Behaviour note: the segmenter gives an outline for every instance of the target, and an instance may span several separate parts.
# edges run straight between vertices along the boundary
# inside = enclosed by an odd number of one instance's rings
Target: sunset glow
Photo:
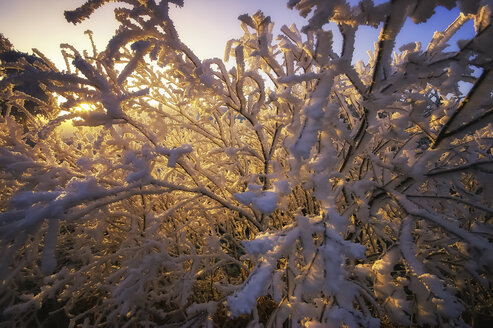
[[[155,328],[159,327],[266,328],[493,327],[493,51],[492,0],[128,0],[0,1],[0,292],[0,327]]]
[[[32,47],[41,50],[60,67],[64,67],[64,62],[59,49],[59,44],[68,43],[91,51],[90,41],[84,33],[88,29],[93,31],[95,43],[100,50],[104,49],[117,26],[113,13],[114,8],[126,5],[112,2],[96,11],[92,18],[74,26],[66,22],[63,16],[64,10],[72,10],[84,2],[83,0],[70,0],[66,1],[48,0],[44,1],[30,0],[0,1],[0,31],[13,42],[19,50],[30,52]],[[296,11],[288,9],[283,0],[206,0],[189,0],[183,8],[172,4],[170,13],[181,39],[201,58],[223,58],[225,45],[228,40],[240,37],[242,33],[237,17],[242,14],[254,14],[259,8],[275,22],[274,33],[279,33],[281,26],[294,23],[300,28],[306,23],[306,19],[300,17]],[[457,9],[450,11],[440,6],[435,16],[425,24],[414,24],[409,18],[397,41],[397,47],[416,40],[426,45],[431,39],[435,30],[444,30],[459,13]],[[357,32],[355,62],[369,59],[365,51],[359,49],[372,49],[378,39],[379,29],[362,26]],[[463,27],[450,44],[454,49],[456,40],[470,38],[474,33],[472,21]],[[336,25],[331,23],[330,28],[334,31],[335,49],[340,51],[341,37]],[[213,13],[215,19],[201,19],[209,13]],[[18,24],[29,28],[17,29]],[[385,0],[377,0],[376,4],[385,2]],[[358,0],[350,0],[354,5]]]

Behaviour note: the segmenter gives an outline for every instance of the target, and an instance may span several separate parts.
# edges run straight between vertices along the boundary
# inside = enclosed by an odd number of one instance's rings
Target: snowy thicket
[[[29,56],[14,52],[3,41],[1,58],[0,199],[0,317],[2,324],[20,327],[31,325],[104,326],[222,326],[240,319],[251,327],[373,327],[395,325],[464,327],[478,325],[492,314],[493,228],[493,153],[493,97],[491,1],[467,0],[394,0],[379,5],[367,0],[351,5],[345,0],[290,0],[287,4],[309,19],[307,27],[283,26],[279,36],[272,35],[273,23],[262,12],[238,17],[245,35],[226,44],[225,58],[232,66],[217,58],[201,60],[180,39],[168,14],[170,4],[183,5],[183,1],[124,0],[125,7],[114,10],[120,27],[103,51],[81,52],[69,44],[61,45],[67,66],[59,69],[39,52]],[[396,49],[395,40],[408,16],[416,23],[428,21],[437,6],[459,7],[462,13],[445,31],[437,31],[429,45],[411,43]],[[352,64],[356,31],[363,24],[382,30],[368,63]],[[68,21],[77,24],[110,0],[89,0],[78,9],[64,13]],[[474,20],[475,37],[460,42],[458,52],[447,51],[449,39],[468,21]],[[343,39],[342,52],[335,52],[328,21],[336,22]],[[472,86],[463,96],[460,85]]]

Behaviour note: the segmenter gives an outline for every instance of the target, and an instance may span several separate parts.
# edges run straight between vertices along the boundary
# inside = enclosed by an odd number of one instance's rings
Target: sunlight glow
[[[63,110],[62,109],[58,115],[58,117],[75,113],[78,113],[91,111],[95,109],[95,107],[93,104],[83,103],[77,106],[72,108],[72,111]],[[81,120],[81,118],[79,117],[75,117],[70,120]]]
[[[75,121],[82,121],[82,118],[78,116],[73,116],[62,121],[59,127],[61,134],[62,139],[71,139],[74,135],[77,128],[74,124]],[[59,118],[68,115],[75,115],[91,111],[95,109],[95,104],[82,103],[77,106],[72,108],[71,107],[71,111],[61,110],[58,115]],[[66,98],[59,96],[58,103],[61,104]]]

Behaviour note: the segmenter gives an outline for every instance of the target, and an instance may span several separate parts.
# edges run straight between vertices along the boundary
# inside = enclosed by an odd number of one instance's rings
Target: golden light
[[[59,117],[76,113],[81,113],[91,111],[95,109],[95,105],[87,103],[82,103],[77,106],[73,107],[72,107],[70,111],[66,110],[61,110],[58,115],[58,117]],[[73,117],[66,121],[74,121],[81,120],[81,118],[79,117]],[[65,100],[65,98],[61,96],[59,96],[58,100],[59,104]]]
[[[76,114],[79,114],[90,111],[95,110],[95,105],[87,103],[82,103],[77,106],[70,108],[70,110],[60,110],[58,117],[60,118],[64,116],[70,115],[71,117],[64,119],[59,126],[62,138],[67,139],[72,138],[77,129],[72,122],[76,121],[80,121],[83,119]],[[58,101],[59,104],[66,101],[65,97],[59,96]]]

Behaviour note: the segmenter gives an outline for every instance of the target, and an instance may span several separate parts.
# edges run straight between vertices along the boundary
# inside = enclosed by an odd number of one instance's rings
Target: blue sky
[[[278,34],[282,25],[289,25],[294,22],[300,30],[307,20],[299,16],[297,11],[288,9],[286,5],[287,0],[227,0],[185,0],[185,7],[172,9],[172,16],[175,20],[175,24],[183,40],[202,58],[218,57],[222,58],[225,42],[234,37],[240,37],[242,33],[237,17],[242,14],[246,13],[253,14],[260,8],[266,15],[271,16],[271,20],[275,23],[274,31]],[[437,7],[435,16],[423,24],[414,24],[409,18],[396,41],[397,48],[406,43],[420,41],[424,49],[431,40],[436,30],[443,31],[450,25],[460,13],[458,9],[448,10],[443,7]],[[380,29],[368,27],[360,27],[357,33],[356,42],[356,51],[354,61],[362,60],[367,61],[368,57],[367,50],[374,50],[374,44],[378,39]],[[457,49],[456,40],[471,38],[474,34],[473,22],[469,21],[452,40],[450,50]],[[329,27],[333,29],[336,42],[336,50],[340,49],[342,42],[337,28],[334,24]],[[193,24],[188,22],[201,21],[202,25],[199,29]],[[387,2],[387,0],[375,0],[376,4]],[[359,0],[349,0],[353,4],[357,4]]]
[[[88,29],[94,30],[97,46],[102,50],[117,26],[112,11],[117,4],[111,4],[97,10],[91,19],[76,26],[65,22],[62,11],[76,8],[85,0],[18,0],[14,1],[0,0],[0,31],[20,50],[28,52],[34,47],[39,49],[59,65],[63,63],[58,44],[68,42],[80,50],[90,48],[88,40],[83,32]],[[275,29],[277,33],[282,25],[294,23],[301,29],[305,21],[297,12],[286,7],[287,0],[185,0],[185,6],[181,8],[172,8],[171,14],[181,38],[202,58],[223,57],[225,44],[227,40],[241,36],[242,32],[237,17],[245,13],[254,14],[259,8],[275,22]],[[409,20],[397,38],[397,47],[408,42],[421,41],[424,49],[431,39],[435,30],[443,30],[460,14],[457,9],[450,11],[440,6],[435,16],[426,23],[416,25]],[[364,26],[357,31],[355,60],[367,60],[366,50],[373,50],[373,44],[378,38],[379,30]],[[452,47],[458,39],[470,38],[474,32],[470,21],[453,40]],[[338,32],[335,28],[335,38],[338,39]],[[387,0],[377,0],[377,4]]]

